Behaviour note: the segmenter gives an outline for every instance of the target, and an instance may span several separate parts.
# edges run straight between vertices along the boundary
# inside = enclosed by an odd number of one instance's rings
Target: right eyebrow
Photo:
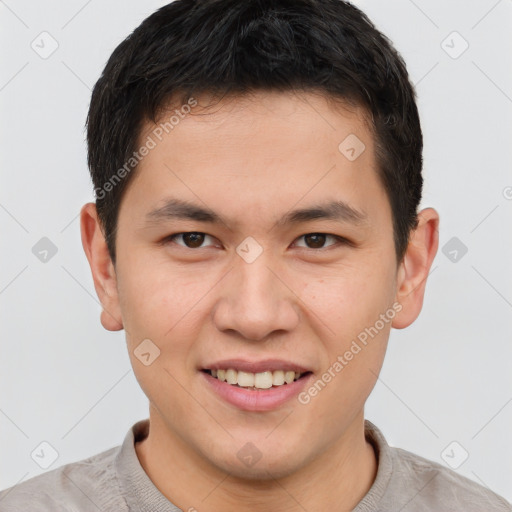
[[[146,221],[148,224],[152,224],[173,219],[180,219],[193,220],[201,222],[216,223],[225,223],[221,216],[212,211],[185,201],[178,199],[169,199],[161,206],[150,211],[146,216]]]

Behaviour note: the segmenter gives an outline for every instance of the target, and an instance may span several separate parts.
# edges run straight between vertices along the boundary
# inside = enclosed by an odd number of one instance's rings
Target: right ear
[[[112,262],[98,216],[95,203],[87,203],[82,208],[80,214],[81,238],[83,247],[90,266],[94,282],[95,289],[103,308],[101,315],[101,322],[104,328],[111,331],[118,331],[123,329],[117,286],[117,280],[114,266]]]

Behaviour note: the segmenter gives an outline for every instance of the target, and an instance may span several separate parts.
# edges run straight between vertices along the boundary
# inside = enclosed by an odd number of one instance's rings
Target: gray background
[[[147,402],[134,377],[124,345],[124,332],[105,332],[99,322],[100,308],[80,239],[78,213],[83,203],[94,200],[87,168],[83,128],[92,88],[114,47],[164,1],[24,1],[0,0],[0,44],[3,51],[0,79],[1,132],[0,137],[0,223],[1,241],[0,292],[2,351],[0,362],[0,444],[1,462],[0,489],[44,472],[42,465],[51,468],[92,455],[120,443],[131,424],[147,416]],[[425,142],[425,189],[422,207],[434,206],[441,215],[440,250],[433,264],[422,315],[410,328],[392,333],[387,357],[379,380],[366,406],[366,417],[382,428],[390,443],[455,468],[460,473],[487,486],[512,501],[512,271],[512,181],[510,144],[512,140],[512,73],[510,44],[512,1],[370,0],[356,2],[392,41],[404,57],[417,90]],[[31,250],[45,236],[58,248],[42,262]]]

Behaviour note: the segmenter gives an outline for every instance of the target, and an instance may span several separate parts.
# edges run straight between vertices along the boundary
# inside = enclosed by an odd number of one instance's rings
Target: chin
[[[301,453],[300,448],[304,444],[299,441],[296,447],[289,445],[285,446],[281,445],[274,446],[270,442],[260,449],[256,448],[257,442],[241,442],[237,439],[227,445],[218,448],[219,452],[215,455],[211,452],[203,455],[208,457],[211,463],[219,469],[234,478],[253,481],[270,481],[292,475],[306,465],[310,457],[305,453]],[[233,457],[233,446],[240,447],[236,449]]]
[[[264,482],[269,482],[286,477],[296,472],[297,468],[290,464],[284,464],[283,460],[275,461],[267,461],[265,464],[262,460],[250,467],[246,467],[237,462],[226,462],[221,469],[225,472],[229,474],[231,478],[255,482],[259,481]]]

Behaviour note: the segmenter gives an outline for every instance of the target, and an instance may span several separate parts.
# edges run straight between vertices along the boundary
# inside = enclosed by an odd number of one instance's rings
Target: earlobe
[[[87,203],[82,208],[80,214],[81,236],[82,244],[92,272],[95,289],[103,309],[100,320],[104,328],[111,331],[117,331],[123,328],[117,289],[117,279],[115,269],[110,256],[97,213],[95,203]]]
[[[123,325],[121,320],[119,318],[121,317],[116,317],[111,313],[104,309],[101,313],[100,319],[101,323],[106,330],[113,331],[118,331],[123,329]]]
[[[401,304],[402,308],[400,313],[396,315],[392,323],[392,327],[399,329],[409,326],[418,316],[422,308],[427,278],[429,274],[432,263],[437,252],[439,239],[439,214],[432,208],[427,208],[418,213],[418,226],[411,234],[406,253],[397,273],[397,290],[395,300]]]

